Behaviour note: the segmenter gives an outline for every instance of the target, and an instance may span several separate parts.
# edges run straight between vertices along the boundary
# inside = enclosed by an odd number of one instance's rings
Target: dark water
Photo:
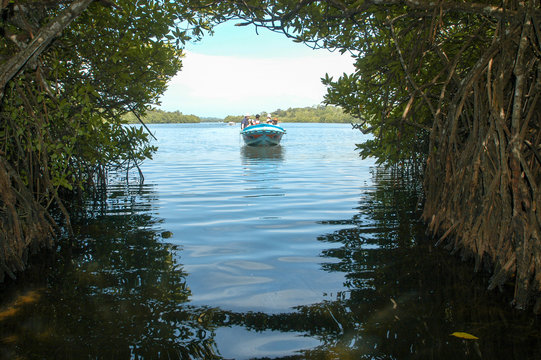
[[[8,359],[530,359],[539,358],[541,347],[539,324],[529,314],[511,311],[505,294],[485,292],[486,279],[444,251],[432,248],[415,211],[419,194],[415,186],[373,166],[373,161],[359,159],[353,148],[363,138],[348,125],[308,124],[285,124],[287,131],[281,147],[257,149],[243,147],[237,129],[223,124],[153,125],[160,149],[154,160],[144,164],[145,184],[119,182],[110,187],[107,202],[90,202],[86,211],[90,218],[76,226],[78,236],[72,246],[63,245],[52,260],[36,263],[18,283],[4,289],[0,310],[0,357]],[[458,331],[474,334],[479,340],[465,340],[449,335]]]

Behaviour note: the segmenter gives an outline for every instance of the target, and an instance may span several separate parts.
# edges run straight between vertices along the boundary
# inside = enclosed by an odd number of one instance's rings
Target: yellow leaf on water
[[[450,335],[453,336],[454,336],[458,338],[467,339],[472,340],[479,339],[479,338],[471,334],[464,332],[454,332]]]
[[[197,320],[200,324],[201,323],[203,322],[203,318],[205,315],[204,311],[203,313],[201,313]]]

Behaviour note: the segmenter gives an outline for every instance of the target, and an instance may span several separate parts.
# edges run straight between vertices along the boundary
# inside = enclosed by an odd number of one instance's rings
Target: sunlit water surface
[[[238,127],[215,123],[150,126],[159,148],[152,161],[143,163],[144,184],[113,182],[106,201],[90,201],[85,211],[89,218],[76,225],[77,237],[71,247],[64,244],[54,259],[33,267],[35,274],[6,289],[0,320],[0,354],[6,358],[35,359],[363,359],[527,359],[540,353],[539,326],[529,314],[511,312],[503,295],[485,292],[486,279],[440,249],[431,248],[416,210],[419,200],[418,187],[407,181],[399,181],[388,172],[375,168],[373,160],[359,158],[354,146],[365,138],[347,124],[284,124],[287,131],[281,146],[270,148],[251,148],[243,146]],[[474,334],[479,340],[465,340],[450,335],[458,331]]]

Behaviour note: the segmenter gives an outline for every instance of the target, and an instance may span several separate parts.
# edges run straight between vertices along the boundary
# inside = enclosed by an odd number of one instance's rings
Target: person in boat
[[[272,120],[272,124],[274,125],[277,125],[278,123],[278,119],[276,117]]]
[[[246,114],[244,118],[242,119],[241,124],[241,130],[242,130],[249,126],[250,124],[249,114]]]
[[[260,124],[260,116],[258,113],[255,117],[254,125]]]
[[[267,117],[267,122],[268,124],[272,124],[272,119],[270,114],[268,114]]]

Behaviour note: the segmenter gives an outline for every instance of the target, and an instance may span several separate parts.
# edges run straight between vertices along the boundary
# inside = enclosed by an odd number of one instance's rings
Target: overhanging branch
[[[32,59],[40,55],[60,32],[64,29],[78,16],[88,7],[93,0],[75,0],[72,4],[50,22],[39,30],[39,31],[24,49],[20,51],[0,66],[0,102],[2,101],[7,83],[20,72],[26,64]]]

